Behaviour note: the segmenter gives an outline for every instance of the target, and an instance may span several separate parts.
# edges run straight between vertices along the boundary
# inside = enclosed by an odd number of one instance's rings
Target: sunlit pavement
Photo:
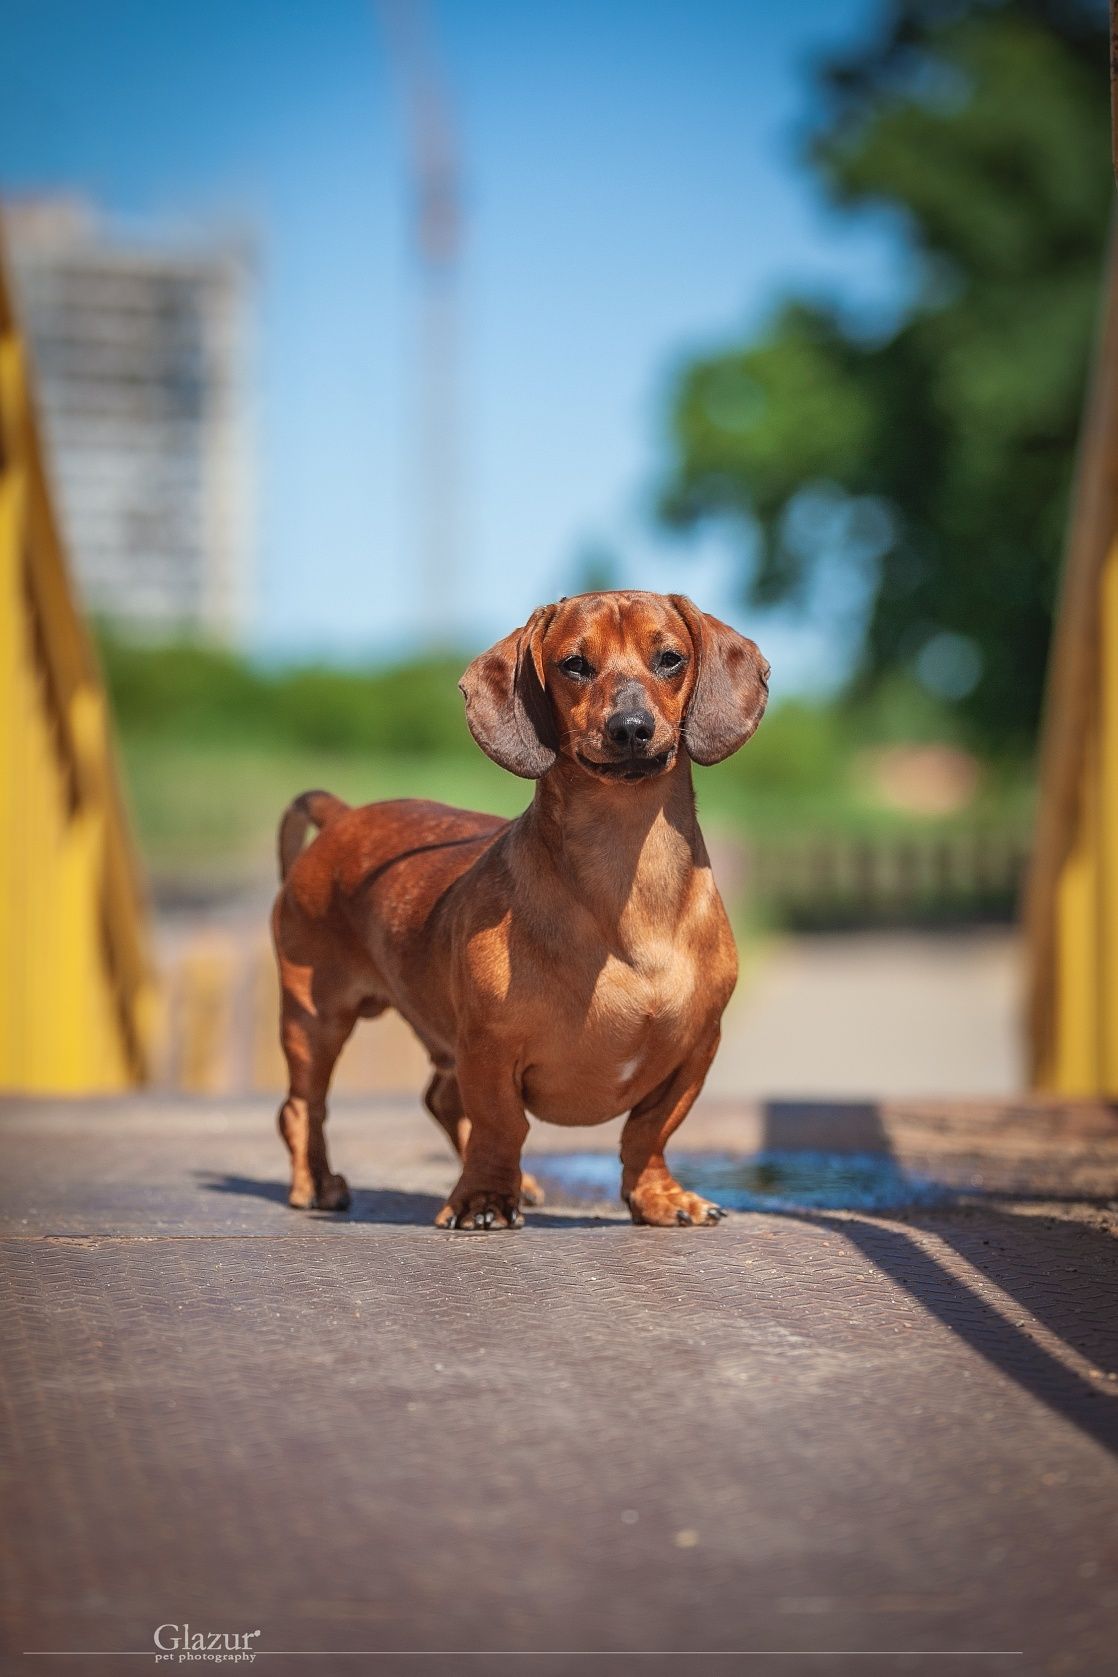
[[[609,1169],[563,1150],[613,1150],[617,1131],[535,1131],[535,1163],[553,1197],[517,1234],[441,1235],[429,1225],[453,1172],[439,1136],[416,1102],[342,1102],[331,1122],[334,1162],[355,1188],[352,1216],[290,1212],[270,1103],[8,1103],[4,1155],[9,1669],[40,1673],[133,1671],[160,1624],[255,1636],[258,1670],[599,1672],[692,1671],[1103,1672],[1118,1623],[1118,1213],[1118,1123],[1103,1108],[708,1102],[687,1124],[680,1175],[717,1171],[743,1210],[715,1229],[634,1230],[603,1194]]]
[[[1021,1018],[1022,973],[1019,934],[1008,928],[970,928],[939,932],[893,931],[805,935],[744,941],[743,976],[724,1023],[723,1043],[707,1086],[723,1095],[768,1092],[850,1097],[885,1088],[895,1095],[1008,1096],[1021,1086],[1025,1075]]]

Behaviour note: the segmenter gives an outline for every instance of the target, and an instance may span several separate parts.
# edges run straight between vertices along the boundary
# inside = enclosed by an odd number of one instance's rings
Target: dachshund
[[[396,1008],[418,1036],[433,1064],[424,1101],[460,1156],[461,1175],[435,1220],[438,1227],[484,1231],[520,1227],[523,1203],[539,1203],[539,1189],[520,1167],[529,1113],[552,1124],[589,1126],[628,1114],[621,1133],[622,1195],[635,1223],[668,1227],[717,1224],[723,1210],[678,1184],[665,1164],[664,1148],[700,1093],[719,1041],[720,1021],[737,979],[737,952],[696,817],[691,765],[720,763],[752,736],[767,703],[769,666],[754,643],[680,596],[620,590],[587,594],[548,605],[470,664],[460,683],[473,739],[502,768],[536,782],[532,804],[513,821],[417,798],[352,807],[325,791],[306,792],[287,808],[279,828],[281,888],[271,917],[281,984],[281,1036],[290,1086],[277,1120],[291,1160],[291,1206],[342,1211],[350,1204],[346,1180],[329,1168],[324,1132],[327,1093],[334,1065],[357,1020]]]

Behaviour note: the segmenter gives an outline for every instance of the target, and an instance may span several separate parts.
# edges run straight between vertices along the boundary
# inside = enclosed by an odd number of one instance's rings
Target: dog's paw
[[[344,1177],[339,1174],[330,1173],[324,1180],[316,1196],[316,1208],[320,1210],[343,1212],[350,1208],[351,1198],[347,1183]]]
[[[521,1179],[521,1200],[526,1205],[534,1207],[543,1205],[545,1201],[545,1195],[544,1191],[535,1177],[529,1173],[524,1172]]]
[[[713,1227],[726,1216],[726,1212],[716,1204],[685,1190],[678,1183],[668,1182],[636,1188],[626,1197],[634,1224],[663,1227],[694,1226]]]
[[[436,1216],[435,1223],[438,1228],[484,1233],[499,1229],[515,1229],[523,1226],[523,1217],[516,1197],[507,1193],[484,1190],[477,1190],[452,1197]]]
[[[288,1198],[289,1206],[298,1209],[313,1209],[340,1212],[349,1210],[351,1199],[347,1183],[344,1177],[338,1174],[329,1173],[318,1188],[310,1179],[293,1182]]]

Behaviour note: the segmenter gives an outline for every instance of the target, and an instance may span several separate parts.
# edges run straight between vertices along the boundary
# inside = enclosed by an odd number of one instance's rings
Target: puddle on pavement
[[[941,1182],[907,1172],[888,1156],[879,1154],[768,1150],[745,1156],[672,1153],[671,1168],[684,1186],[733,1210],[829,1209],[876,1210],[946,1203],[957,1191]],[[619,1191],[619,1165],[612,1156],[592,1153],[540,1156],[530,1162],[549,1197],[560,1202],[589,1204],[616,1199]]]

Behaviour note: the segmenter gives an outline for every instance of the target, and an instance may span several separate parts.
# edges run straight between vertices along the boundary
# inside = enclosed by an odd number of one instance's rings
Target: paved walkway
[[[451,1173],[435,1132],[413,1103],[342,1103],[332,1121],[335,1156],[357,1191],[347,1219],[288,1211],[271,1111],[262,1104],[9,1104],[4,1116],[5,1429],[9,1463],[4,1627],[12,1672],[101,1676],[145,1668],[145,1658],[26,1656],[24,1650],[148,1650],[159,1624],[253,1635],[257,1669],[280,1672],[615,1674],[684,1673],[1103,1673],[1118,1632],[1118,1244],[1118,1127],[1110,1112],[971,1106],[748,1107],[711,1101],[688,1125],[691,1150],[872,1151],[950,1185],[945,1202],[870,1215],[835,1203],[734,1215],[716,1230],[644,1231],[564,1190],[563,1131],[540,1131],[539,1167],[559,1194],[520,1234],[441,1235],[428,1226]],[[578,1133],[579,1146],[613,1147],[613,1131]]]
[[[777,941],[752,965],[747,947],[743,978],[726,1019],[722,1047],[712,1073],[710,1088],[727,1095],[771,1094],[858,1097],[883,1089],[895,1096],[1010,1096],[1024,1083],[1019,935],[1012,930],[988,928],[977,930],[804,935]]]

